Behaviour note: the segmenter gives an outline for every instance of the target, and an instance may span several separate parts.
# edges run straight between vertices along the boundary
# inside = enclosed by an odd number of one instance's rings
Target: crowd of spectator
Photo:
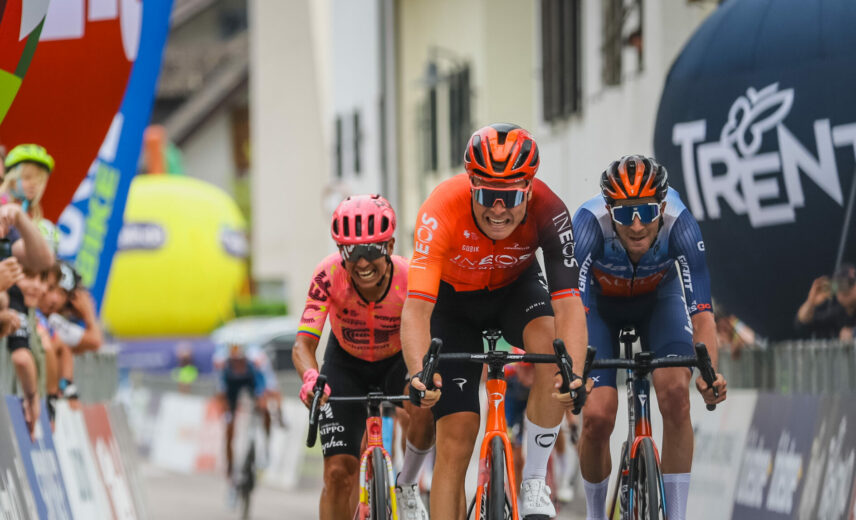
[[[8,154],[0,148],[0,271],[0,341],[6,345],[0,347],[0,395],[19,395],[25,419],[32,435],[38,420],[43,397],[52,422],[56,399],[69,399],[72,406],[76,406],[77,392],[74,382],[74,355],[101,348],[102,334],[97,318],[94,302],[72,265],[56,258],[58,237],[55,224],[44,218],[40,202],[55,166],[54,160],[43,147],[33,144],[15,146]]]

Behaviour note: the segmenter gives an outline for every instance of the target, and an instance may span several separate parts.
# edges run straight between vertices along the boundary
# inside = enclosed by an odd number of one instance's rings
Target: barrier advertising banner
[[[814,278],[832,272],[838,255],[845,219],[850,217],[851,231],[843,242],[843,259],[856,260],[852,207],[856,150],[856,97],[852,96],[856,75],[856,9],[850,0],[723,1],[687,42],[667,76],[658,111],[654,139],[655,156],[669,171],[669,180],[698,221],[705,241],[712,286],[716,288],[716,300],[766,338],[787,339],[793,335],[792,321]],[[748,295],[763,295],[763,301]]]
[[[746,440],[734,497],[733,520],[774,520],[791,519],[800,508],[799,500],[803,489],[814,437],[819,400],[817,396],[789,396],[761,393],[758,397]]]
[[[124,408],[121,404],[115,402],[106,405],[110,424],[116,441],[117,441],[120,453],[138,517],[147,518],[143,484],[139,471],[137,452]]]
[[[206,400],[201,397],[174,393],[169,393],[162,396],[151,447],[150,460],[160,467],[182,473],[193,473],[196,469],[199,455],[200,439],[217,435],[222,439],[222,421],[216,421],[211,428],[204,428],[207,408]]]
[[[700,394],[691,388],[691,402],[692,420],[695,433],[695,445],[687,510],[692,512],[691,517],[695,520],[721,520],[731,518],[733,499],[739,475],[745,442],[754,413],[757,397],[757,391],[735,389],[729,390],[727,400],[711,412],[707,411]]]
[[[103,404],[97,404],[84,406],[83,413],[98,469],[103,482],[116,520],[133,520],[137,518],[133,500],[117,443],[112,432],[106,409]]]
[[[50,425],[44,403],[42,403],[42,410],[35,432],[35,442],[31,439],[24,418],[19,398],[15,396],[5,396],[6,405],[17,442],[17,444],[35,502],[38,518],[56,520],[71,520],[72,516],[60,467],[54,447]]]
[[[82,412],[71,409],[66,400],[57,400],[56,405],[56,414],[54,439],[57,456],[64,479],[72,512],[76,519],[110,518],[112,513],[103,483],[98,472],[93,451],[90,444]]]
[[[18,449],[10,416],[7,410],[6,400],[1,400],[0,405],[0,517],[10,520],[38,520],[38,514],[36,510],[35,500],[29,488],[28,479],[21,455]],[[20,404],[17,400],[13,405],[20,408]]]
[[[305,451],[305,435],[308,425],[308,415],[302,402],[293,398],[284,398],[281,403],[283,415],[288,419],[287,428],[283,429],[274,421],[272,426],[269,444],[269,464],[263,475],[263,482],[267,485],[285,490],[294,489],[297,485]]]
[[[831,396],[822,398],[818,411],[817,427],[811,449],[799,511],[798,520],[809,520],[821,518],[827,520],[848,520],[853,512],[849,508],[852,492],[854,469],[856,462],[856,408],[851,397]]]

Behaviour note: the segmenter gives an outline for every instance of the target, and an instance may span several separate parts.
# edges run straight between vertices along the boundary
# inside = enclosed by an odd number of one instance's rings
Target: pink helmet
[[[389,202],[382,196],[376,194],[351,196],[342,201],[333,213],[331,227],[331,234],[333,239],[337,244],[344,245],[385,242],[393,237],[396,224],[396,216]]]

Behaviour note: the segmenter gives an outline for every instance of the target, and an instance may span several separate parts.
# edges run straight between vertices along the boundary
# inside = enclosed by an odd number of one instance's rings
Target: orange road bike
[[[650,416],[650,383],[648,376],[655,369],[665,367],[698,367],[707,386],[712,388],[715,375],[708,352],[704,344],[699,343],[695,345],[696,356],[676,356],[654,359],[651,352],[632,353],[632,346],[638,337],[633,328],[623,328],[618,339],[624,345],[624,358],[596,360],[592,363],[592,368],[615,368],[627,370],[628,436],[622,447],[617,483],[613,491],[608,512],[610,518],[624,520],[668,520],[668,505],[666,501],[658,451],[654,442]],[[707,405],[708,410],[714,410],[717,405]],[[714,393],[718,398],[718,392],[714,387]],[[594,349],[589,347],[590,354]]]
[[[367,447],[362,453],[360,461],[360,485],[359,502],[354,515],[354,520],[399,520],[394,486],[395,480],[391,458],[383,444],[383,434],[381,408],[383,402],[402,402],[410,399],[407,395],[387,396],[380,392],[371,392],[364,396],[344,396],[329,397],[327,402],[336,401],[358,403],[365,403],[368,413],[366,424]],[[309,448],[315,445],[321,409],[320,401],[327,378],[323,374],[318,376],[314,390],[314,396],[310,410],[309,430],[306,444]]]
[[[456,353],[439,354],[440,359],[482,363],[488,366],[486,389],[488,403],[485,434],[480,448],[478,482],[475,496],[469,506],[467,518],[471,518],[475,510],[475,520],[518,520],[516,481],[510,441],[508,437],[504,403],[506,384],[503,368],[506,364],[518,362],[558,364],[563,382],[561,392],[566,393],[572,377],[572,362],[561,340],[554,340],[555,355],[541,354],[515,354],[495,349],[501,334],[499,330],[485,330],[483,335],[488,344],[488,351],[482,354]],[[435,338],[426,358],[436,355],[441,343]]]

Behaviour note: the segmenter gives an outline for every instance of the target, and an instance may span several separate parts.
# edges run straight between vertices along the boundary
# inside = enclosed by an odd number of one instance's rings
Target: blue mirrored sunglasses
[[[613,219],[616,223],[627,226],[632,225],[634,218],[638,217],[642,224],[647,224],[656,221],[660,216],[660,204],[655,202],[645,204],[626,206],[611,206],[610,211]]]
[[[517,206],[525,201],[525,196],[529,188],[510,188],[500,189],[472,186],[472,192],[475,201],[482,206],[491,207],[499,200],[505,208],[512,208]]]
[[[345,245],[341,246],[340,251],[343,260],[356,263],[362,257],[371,262],[387,255],[387,242],[380,243],[371,243],[351,245]]]

